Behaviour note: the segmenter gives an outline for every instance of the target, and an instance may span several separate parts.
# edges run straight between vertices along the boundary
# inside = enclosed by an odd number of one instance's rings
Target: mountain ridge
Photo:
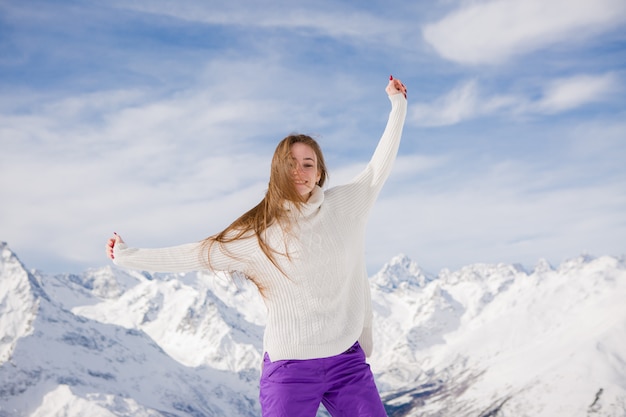
[[[626,263],[624,257],[580,255],[553,267],[541,259],[530,273],[516,264],[473,264],[456,271],[443,270],[437,275],[428,274],[402,253],[393,258],[370,278],[375,318],[375,350],[370,362],[390,416],[552,416],[557,415],[622,416],[626,415],[626,305],[621,300],[626,293]],[[91,269],[80,275],[29,272],[5,243],[0,243],[0,330],[2,334],[0,372],[0,417],[105,416],[177,416],[260,415],[257,398],[262,347],[263,303],[255,288],[244,280],[203,272],[184,274],[151,274],[109,266]]]

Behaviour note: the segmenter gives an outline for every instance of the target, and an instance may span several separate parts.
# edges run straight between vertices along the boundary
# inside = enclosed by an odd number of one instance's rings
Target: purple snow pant
[[[260,401],[263,417],[315,417],[321,401],[332,417],[387,417],[386,413],[376,387],[373,376],[362,349],[358,342],[342,354],[325,358],[305,360],[283,360],[271,362],[267,352],[264,357],[263,369],[260,382]]]

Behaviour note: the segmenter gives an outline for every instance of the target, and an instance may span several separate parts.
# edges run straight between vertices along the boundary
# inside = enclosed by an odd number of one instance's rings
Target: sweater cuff
[[[119,265],[117,262],[118,258],[122,256],[122,252],[128,248],[127,244],[123,242],[122,242],[114,244],[113,253],[114,257],[112,261],[115,265]]]
[[[389,100],[393,103],[396,102],[398,102],[407,101],[407,100],[402,93],[400,93],[398,94],[388,95]]]

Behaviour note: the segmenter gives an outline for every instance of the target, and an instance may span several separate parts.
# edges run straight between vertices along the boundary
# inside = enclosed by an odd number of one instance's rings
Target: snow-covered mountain
[[[375,313],[375,354],[369,359],[390,416],[534,417],[539,416],[626,416],[626,262],[625,258],[580,256],[554,268],[542,260],[530,273],[515,265],[471,265],[456,271],[442,270],[437,276],[425,273],[413,261],[402,255],[394,258],[370,279]],[[187,274],[149,274],[108,267],[90,270],[80,275],[49,275],[27,269],[5,243],[0,243],[0,417],[227,416],[259,416],[258,383],[261,359],[264,306],[255,288],[244,280],[202,272]]]

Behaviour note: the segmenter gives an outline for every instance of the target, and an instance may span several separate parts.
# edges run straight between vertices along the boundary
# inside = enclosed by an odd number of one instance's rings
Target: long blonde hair
[[[300,143],[310,146],[316,154],[317,168],[320,178],[316,185],[323,187],[328,177],[327,170],[322,152],[318,143],[311,136],[300,134],[293,134],[286,137],[278,143],[272,159],[269,184],[265,196],[261,202],[238,218],[221,232],[204,240],[208,251],[214,243],[220,244],[224,252],[229,254],[225,244],[253,235],[255,236],[262,251],[275,266],[284,273],[276,261],[276,255],[281,255],[289,257],[288,253],[282,253],[271,247],[263,238],[263,232],[276,222],[288,230],[289,224],[287,212],[287,202],[291,203],[299,210],[307,200],[295,189],[292,173],[294,165],[291,150],[293,144]],[[259,289],[263,294],[263,289],[255,278],[247,276]]]

